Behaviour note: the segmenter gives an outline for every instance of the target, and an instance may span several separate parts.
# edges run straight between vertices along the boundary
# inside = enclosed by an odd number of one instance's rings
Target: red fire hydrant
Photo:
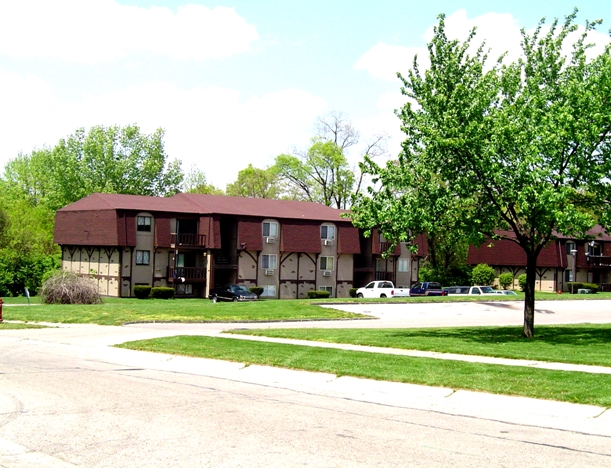
[[[1,298],[0,299],[0,324],[3,320],[2,313],[2,308],[3,302]]]

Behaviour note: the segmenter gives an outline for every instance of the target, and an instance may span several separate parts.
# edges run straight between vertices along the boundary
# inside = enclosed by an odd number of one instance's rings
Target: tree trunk
[[[534,338],[534,324],[535,302],[536,265],[537,257],[537,253],[525,249],[527,258],[526,277],[524,312],[524,323],[522,336],[526,338]]]

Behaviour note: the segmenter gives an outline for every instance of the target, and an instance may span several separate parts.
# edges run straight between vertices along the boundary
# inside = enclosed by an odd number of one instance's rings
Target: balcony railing
[[[394,281],[394,273],[392,272],[376,271],[375,274],[375,280],[378,281]]]
[[[607,267],[611,268],[611,256],[593,255],[586,255],[588,267]]]
[[[190,247],[205,247],[206,243],[206,236],[202,234],[189,234],[175,233],[171,233],[171,244],[175,246]]]
[[[391,244],[392,243],[386,242],[380,242],[380,252],[385,253],[390,248]]]
[[[194,267],[168,267],[168,282],[183,282],[183,277],[185,282],[191,283],[196,282],[205,282],[206,278],[206,268]]]

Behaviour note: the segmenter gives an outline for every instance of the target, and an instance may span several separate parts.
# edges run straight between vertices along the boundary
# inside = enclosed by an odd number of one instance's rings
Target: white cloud
[[[200,60],[228,56],[249,50],[250,44],[258,39],[256,28],[248,23],[231,8],[217,7],[210,9],[201,5],[189,5],[178,7],[176,13],[161,7],[142,8],[122,5],[113,0],[21,0],[0,2],[0,54],[17,57],[51,57],[78,63],[98,63],[126,56],[133,52],[142,52],[176,58]]]
[[[168,157],[182,160],[185,171],[194,163],[205,172],[210,182],[221,188],[236,178],[237,172],[251,163],[259,168],[270,165],[278,154],[289,151],[296,142],[307,142],[311,135],[312,122],[327,108],[324,100],[303,91],[291,89],[245,99],[238,91],[217,87],[185,89],[163,82],[152,82],[106,94],[87,97],[78,102],[63,102],[57,99],[45,83],[36,78],[0,73],[0,100],[3,104],[0,122],[4,131],[0,144],[0,165],[22,152],[27,153],[38,147],[55,145],[59,139],[68,136],[80,127],[138,124],[143,132],[149,133],[160,127],[166,129],[165,141]]]
[[[521,43],[522,38],[519,25],[511,14],[488,13],[472,18],[468,18],[466,10],[461,9],[446,17],[445,24],[445,31],[448,38],[465,41],[472,29],[476,27],[476,34],[472,41],[470,51],[472,55],[480,45],[485,42],[485,51],[489,53],[489,65],[493,64],[501,54],[506,53],[504,63],[512,62],[518,59],[522,54]],[[379,42],[368,50],[354,65],[354,69],[364,69],[375,77],[390,80],[395,80],[397,71],[404,73],[412,67],[413,57],[418,54],[418,62],[421,70],[429,67],[428,51],[425,47],[417,48],[386,44]],[[610,41],[608,35],[598,32],[591,32],[588,37],[588,41],[594,45],[587,53],[591,58],[603,52],[604,48]],[[580,25],[577,30],[568,37],[564,51],[567,56],[573,48],[569,45],[575,42],[585,29]],[[427,43],[434,37],[434,27],[430,26],[423,36]],[[542,30],[542,35],[548,31],[547,24]],[[534,29],[526,31],[532,35]]]
[[[359,70],[365,70],[375,77],[393,81],[397,80],[397,72],[404,74],[412,67],[414,56],[418,54],[418,60],[419,66],[426,68],[429,64],[427,51],[423,48],[406,47],[397,45],[389,45],[379,42],[365,53],[354,65],[354,69]]]

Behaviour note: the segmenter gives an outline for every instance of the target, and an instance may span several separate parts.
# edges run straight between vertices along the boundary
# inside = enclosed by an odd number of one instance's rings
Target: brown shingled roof
[[[280,200],[234,197],[218,195],[196,194],[178,194],[171,197],[159,197],[115,194],[94,193],[63,208],[58,211],[79,211],[112,210],[121,209],[143,211],[156,211],[186,213],[239,215],[291,219],[314,220],[337,222],[351,222],[341,217],[345,210],[339,210],[316,203],[290,200]]]

